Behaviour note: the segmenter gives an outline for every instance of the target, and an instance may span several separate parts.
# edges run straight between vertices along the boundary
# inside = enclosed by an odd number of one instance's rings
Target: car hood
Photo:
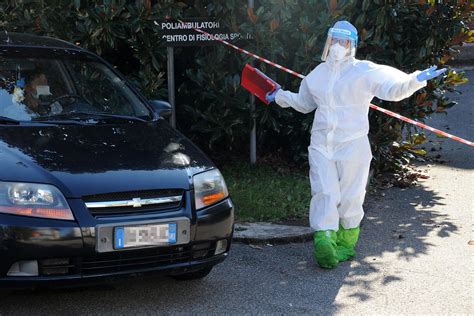
[[[195,146],[187,139],[168,125],[163,119],[152,122],[131,122],[123,124],[104,124],[64,125],[34,124],[11,126],[0,126],[0,180],[9,181],[47,183],[55,185],[69,198],[78,198],[85,195],[142,190],[161,189],[189,189],[193,174],[215,167],[211,161]]]

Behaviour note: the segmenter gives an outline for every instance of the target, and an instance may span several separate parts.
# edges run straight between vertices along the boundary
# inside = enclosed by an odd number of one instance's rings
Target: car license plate
[[[114,248],[118,249],[158,245],[162,245],[175,244],[177,240],[177,234],[176,236],[177,227],[177,223],[167,223],[165,224],[159,224],[136,226],[115,227],[115,237]]]

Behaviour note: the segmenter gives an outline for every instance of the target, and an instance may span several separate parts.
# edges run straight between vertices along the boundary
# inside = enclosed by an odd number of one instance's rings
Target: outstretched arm
[[[305,114],[310,112],[316,109],[317,105],[310,92],[308,86],[306,79],[303,79],[300,86],[298,94],[280,89],[275,96],[275,102],[280,106],[284,108],[291,107],[297,111]]]
[[[437,70],[435,66],[423,71],[416,71],[410,74],[407,74],[395,68],[387,66],[377,65],[371,73],[369,79],[371,92],[380,99],[388,101],[400,101],[410,96],[418,90],[426,86],[426,81],[444,73],[445,69]]]

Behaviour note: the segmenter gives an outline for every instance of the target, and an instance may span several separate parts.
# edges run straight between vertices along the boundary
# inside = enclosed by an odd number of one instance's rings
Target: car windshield
[[[56,120],[64,120],[74,116],[82,119],[112,117],[149,118],[151,114],[147,107],[142,101],[111,68],[93,57],[84,58],[85,53],[61,54],[56,53],[46,54],[42,50],[42,54],[10,54],[0,53],[0,117],[22,121],[48,120],[50,118]]]

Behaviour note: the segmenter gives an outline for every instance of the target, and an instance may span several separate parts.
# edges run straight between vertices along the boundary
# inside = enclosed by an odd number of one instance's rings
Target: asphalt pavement
[[[168,278],[136,279],[111,285],[76,289],[26,292],[16,292],[0,296],[0,315],[105,314],[298,314],[432,314],[474,314],[473,304],[474,286],[473,188],[474,182],[474,148],[446,139],[430,135],[427,148],[431,156],[441,155],[440,162],[421,163],[420,170],[429,177],[417,186],[405,189],[393,188],[368,201],[357,256],[354,260],[342,263],[335,270],[324,270],[315,265],[312,256],[312,243],[305,242],[282,245],[263,244],[259,245],[234,244],[230,257],[220,265],[205,279],[198,281],[178,282]],[[474,71],[467,72],[471,82],[461,87],[464,94],[452,97],[460,102],[445,115],[436,115],[428,124],[468,139],[474,139]]]

